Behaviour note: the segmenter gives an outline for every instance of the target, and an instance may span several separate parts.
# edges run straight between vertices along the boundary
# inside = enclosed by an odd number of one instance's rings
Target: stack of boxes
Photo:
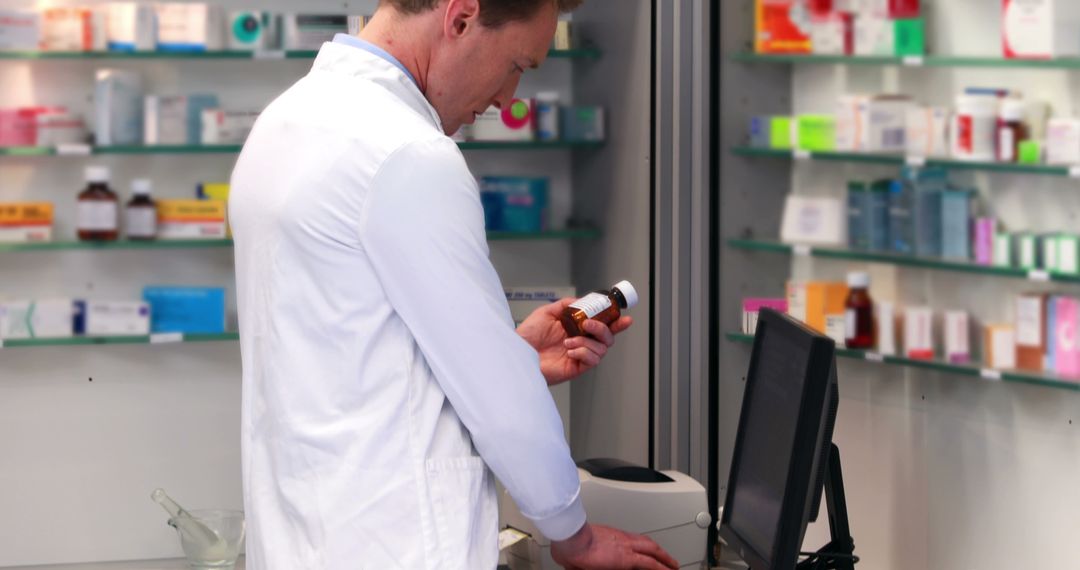
[[[919,0],[755,0],[755,52],[763,53],[881,56],[919,56],[925,53],[925,20],[922,16]]]

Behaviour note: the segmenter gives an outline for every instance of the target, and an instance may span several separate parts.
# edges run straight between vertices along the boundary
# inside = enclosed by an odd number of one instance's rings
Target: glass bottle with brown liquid
[[[567,307],[562,316],[561,321],[569,337],[585,336],[583,326],[586,320],[593,319],[599,321],[609,326],[621,317],[622,310],[634,307],[638,302],[638,295],[632,284],[626,280],[614,285],[610,291],[601,290],[588,294]]]
[[[135,241],[144,241],[155,240],[157,233],[157,205],[151,197],[152,189],[151,180],[139,179],[132,182],[132,197],[126,206],[126,233],[127,239]]]
[[[87,189],[78,195],[77,233],[80,241],[116,241],[119,236],[119,201],[117,196],[108,186],[110,172],[107,167],[91,166],[86,169]]]
[[[857,349],[868,350],[874,348],[875,342],[873,314],[873,302],[869,294],[870,278],[866,272],[853,272],[848,275],[849,294],[845,302],[845,311],[846,347],[850,349]]]

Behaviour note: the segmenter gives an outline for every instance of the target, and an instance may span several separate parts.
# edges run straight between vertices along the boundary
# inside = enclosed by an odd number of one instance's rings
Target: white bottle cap
[[[632,308],[637,305],[639,298],[635,288],[630,282],[625,280],[616,284],[613,288],[618,290],[624,297],[627,303],[627,308]]]
[[[1027,104],[1022,99],[1010,98],[1003,101],[1001,111],[1001,118],[1008,122],[1017,122],[1025,120],[1027,112]]]
[[[864,272],[850,272],[847,278],[849,288],[862,289],[867,289],[870,285],[870,277],[868,273]]]
[[[110,178],[110,171],[108,167],[102,166],[88,166],[85,171],[85,177],[87,182],[101,184],[108,183]]]
[[[147,179],[137,179],[132,181],[132,191],[134,195],[141,196],[149,196],[152,192],[153,185],[151,180]]]

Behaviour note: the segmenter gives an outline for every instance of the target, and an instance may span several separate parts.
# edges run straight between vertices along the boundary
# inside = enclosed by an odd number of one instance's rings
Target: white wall
[[[0,566],[174,557],[182,555],[164,514],[148,497],[159,485],[188,507],[240,508],[239,439],[240,357],[237,343],[197,345],[12,349],[0,351],[0,513]],[[65,104],[90,116],[93,72],[106,65],[140,71],[152,93],[217,92],[226,108],[261,108],[308,70],[311,61],[0,61],[0,107],[32,103]],[[78,252],[0,254],[0,296],[19,298],[62,296],[136,300],[148,283],[228,286],[230,322],[235,327],[232,257],[230,250]],[[78,158],[0,158],[0,201],[47,200],[57,204],[57,240],[73,240],[74,207],[86,164],[106,164],[113,167],[115,186],[125,200],[133,177],[152,177],[159,197],[192,197],[197,182],[228,180],[235,155],[165,156]],[[558,241],[538,243],[492,242],[492,258],[506,286],[562,286],[571,284],[571,244]],[[571,151],[491,152],[466,153],[477,176],[505,174],[548,176],[552,179],[553,220],[561,226],[572,209]],[[558,90],[571,100],[574,61],[553,59],[540,70],[527,74],[518,93],[527,96],[539,90]],[[261,0],[258,6],[273,10],[372,13],[377,1]],[[32,0],[4,0],[3,8],[31,7]],[[223,5],[250,9],[252,2],[222,0]],[[565,410],[570,387],[563,387],[560,397]]]
[[[1073,539],[1080,530],[1080,488],[1074,483],[1080,469],[1079,392],[996,383],[927,372],[886,368],[864,363],[841,362],[841,400],[836,436],[841,452],[857,551],[867,569],[992,569],[1018,566],[1055,568],[1076,567]],[[850,91],[908,93],[925,103],[949,105],[965,86],[1007,87],[1050,102],[1058,115],[1075,115],[1080,75],[1073,71],[1035,71],[1000,69],[906,69],[871,67],[795,66],[791,93],[795,112],[830,112],[838,95]],[[1077,293],[1076,287],[1029,284],[1023,281],[919,270],[872,267],[876,279],[870,293],[878,300],[896,300],[903,304],[929,304],[937,310],[966,309],[983,322],[1011,322],[1013,295],[1033,290]],[[1076,230],[1080,200],[1075,181],[1044,177],[956,173],[951,177],[978,186],[989,212],[1003,219],[1009,230]],[[932,50],[939,54],[998,55],[998,2],[993,0],[952,0],[930,4]],[[842,196],[846,180],[896,175],[893,168],[818,163],[794,166],[792,181],[796,193]],[[792,274],[797,278],[838,278],[863,265],[821,260],[793,261]],[[828,542],[821,524],[810,532],[806,547],[815,549]]]

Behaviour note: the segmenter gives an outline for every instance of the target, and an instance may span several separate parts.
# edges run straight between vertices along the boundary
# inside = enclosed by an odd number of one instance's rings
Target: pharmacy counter
[[[170,560],[97,563],[62,565],[23,567],[13,567],[6,570],[190,570],[184,559]],[[246,566],[242,557],[235,566],[235,570],[244,570]]]

